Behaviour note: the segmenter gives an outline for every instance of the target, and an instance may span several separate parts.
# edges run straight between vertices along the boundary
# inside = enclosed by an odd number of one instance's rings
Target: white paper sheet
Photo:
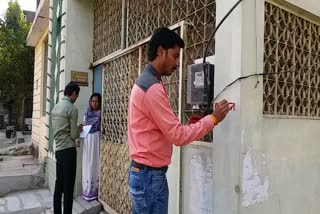
[[[80,138],[83,139],[85,139],[87,136],[92,126],[93,125],[85,125],[87,126],[83,126],[83,130],[80,134]]]

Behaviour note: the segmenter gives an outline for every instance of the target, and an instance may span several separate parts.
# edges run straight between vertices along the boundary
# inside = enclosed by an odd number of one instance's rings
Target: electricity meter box
[[[196,64],[190,65],[188,66],[187,89],[187,103],[193,105],[207,105],[211,103],[213,99],[214,85],[214,65],[209,63],[204,63],[206,64],[200,63],[202,64]]]

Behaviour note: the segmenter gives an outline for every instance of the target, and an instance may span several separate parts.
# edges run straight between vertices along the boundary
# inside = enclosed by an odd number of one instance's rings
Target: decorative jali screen
[[[216,8],[214,0],[183,0],[185,1],[165,0],[160,1],[152,0],[145,1],[140,1],[138,5],[135,1],[129,1],[128,12],[128,35],[130,35],[128,39],[128,44],[132,45],[141,40],[151,35],[154,29],[160,26],[169,26],[184,19],[188,24],[184,40],[186,44],[184,56],[183,69],[186,72],[187,65],[193,64],[195,59],[202,58],[205,47],[210,36],[214,29],[215,23],[215,14]],[[186,105],[186,91],[184,90],[183,98],[184,108],[184,113],[182,117],[182,122],[186,123],[192,113],[200,113],[196,111],[192,111],[192,106]],[[214,39],[209,45],[208,55],[214,55]],[[212,135],[208,134],[202,141],[212,142]],[[184,78],[186,81],[186,74]]]
[[[147,42],[137,46],[134,45],[150,36],[155,29],[161,26],[172,26],[178,22],[185,21],[184,27],[177,27],[176,31],[179,35],[182,31],[186,47],[183,53],[182,64],[182,72],[176,71],[172,76],[163,78],[164,84],[170,100],[170,104],[179,118],[186,124],[191,113],[191,106],[186,105],[186,93],[185,89],[187,65],[194,63],[195,59],[202,58],[205,45],[214,29],[215,19],[215,0],[186,0],[182,1],[170,0],[149,0],[143,1],[133,0],[127,1],[95,0],[94,29],[94,57],[95,61],[112,54],[110,58],[104,62],[102,126],[100,192],[99,199],[112,209],[121,214],[130,213],[131,209],[129,196],[128,179],[129,158],[127,140],[127,114],[128,100],[131,89],[139,73],[147,63]],[[128,52],[118,55],[115,51],[135,46]],[[210,44],[209,55],[214,54],[214,41]],[[212,135],[207,135],[203,141],[212,142]]]
[[[109,0],[94,0],[94,38],[93,45],[94,49],[93,51],[94,61],[98,60],[120,49],[121,49],[121,45],[122,15],[122,1],[120,0],[115,1]]]
[[[294,117],[316,119],[320,119],[320,28],[319,23],[317,24],[278,7],[270,3],[265,3],[265,23],[264,44],[265,48],[264,59],[264,73],[281,73],[279,74],[268,75],[264,77],[264,93],[263,97],[264,109],[264,115],[282,117]]]
[[[102,134],[101,155],[101,162],[100,193],[99,197],[115,210],[119,213],[129,213],[130,209],[130,206],[128,194],[128,176],[129,158],[127,140],[127,115],[128,99],[135,80],[138,76],[139,54],[139,50],[135,50],[127,54],[114,59],[104,65],[103,100]]]

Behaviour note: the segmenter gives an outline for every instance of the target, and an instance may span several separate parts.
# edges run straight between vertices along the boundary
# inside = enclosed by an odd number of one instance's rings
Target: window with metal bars
[[[263,111],[264,115],[280,117],[293,117],[319,119],[320,117],[320,27],[319,23],[315,23],[295,14],[270,3],[265,3],[265,20],[264,43],[264,73],[278,73],[264,76],[263,83]]]
[[[183,70],[186,71],[188,65],[193,64],[195,59],[202,58],[206,43],[208,42],[209,38],[215,27],[215,12],[216,6],[214,0],[200,0],[196,1],[192,0],[183,1],[167,0],[152,0],[140,1],[136,0],[128,1],[127,0],[119,1],[115,4],[111,4],[112,1],[108,1],[96,0],[94,8],[94,58],[96,61],[105,57],[113,53],[118,50],[135,45],[140,41],[152,35],[153,31],[160,26],[170,26],[184,19],[188,24],[186,31],[186,35],[184,39],[186,44],[183,61]],[[174,76],[168,78],[164,78],[164,83],[169,94],[171,105],[177,114],[179,91],[179,86],[178,77]],[[186,94],[184,91],[182,96],[183,112],[181,119],[183,123],[187,122],[191,114],[199,112],[192,110],[192,106],[186,104]],[[141,70],[147,62],[146,57],[146,46],[144,46],[142,55]],[[208,56],[214,54],[214,39],[209,46]],[[212,142],[212,134],[208,134],[202,141]],[[112,70],[105,68],[105,75]],[[122,44],[126,45],[121,48],[121,40],[125,40]],[[186,74],[183,78],[186,83]],[[110,81],[109,83],[105,87],[110,87]],[[116,142],[121,142],[120,137]],[[121,31],[121,26],[125,29]],[[121,36],[121,32],[125,34]],[[138,62],[138,58],[134,59]],[[125,67],[131,65],[123,65]]]

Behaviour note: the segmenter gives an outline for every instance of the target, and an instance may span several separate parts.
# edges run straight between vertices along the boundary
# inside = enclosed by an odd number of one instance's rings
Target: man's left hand
[[[81,124],[79,124],[78,129],[79,132],[82,132],[83,130],[83,125]]]
[[[81,141],[82,140],[78,139],[76,141],[76,146],[79,147],[80,147],[81,143]]]

